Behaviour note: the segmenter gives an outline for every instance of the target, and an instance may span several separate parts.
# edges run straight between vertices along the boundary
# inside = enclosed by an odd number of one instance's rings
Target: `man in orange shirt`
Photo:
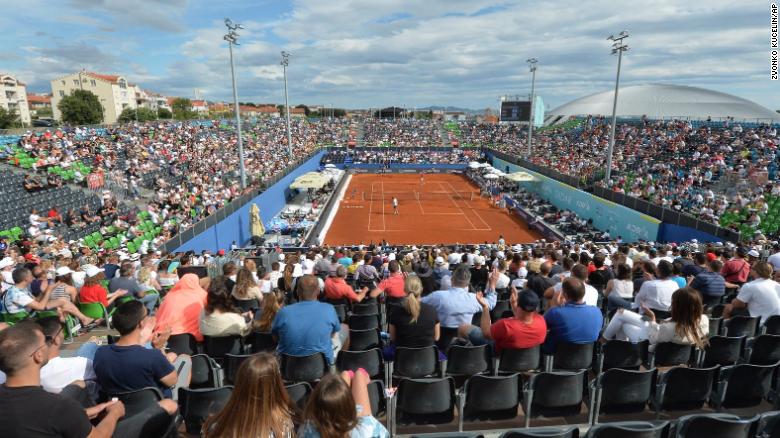
[[[388,265],[389,275],[386,279],[382,280],[375,290],[371,292],[373,297],[376,292],[377,296],[380,292],[384,292],[388,298],[402,299],[406,296],[404,290],[405,276],[400,270],[400,266],[397,260],[391,260]]]
[[[366,296],[368,292],[368,288],[364,287],[357,293],[350,285],[346,283],[345,278],[347,274],[347,269],[343,266],[339,266],[336,270],[336,277],[329,277],[325,280],[324,291],[325,297],[329,300],[338,300],[345,299],[356,303],[362,301]],[[371,292],[371,297],[375,297],[382,292],[377,289]]]

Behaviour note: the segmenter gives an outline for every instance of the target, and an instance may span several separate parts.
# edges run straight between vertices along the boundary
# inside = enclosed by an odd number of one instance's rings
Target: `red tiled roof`
[[[305,114],[305,109],[303,108],[292,108],[291,110],[291,114]]]
[[[278,113],[279,111],[277,107],[273,106],[261,106],[263,107],[256,108],[256,111],[260,113]]]
[[[88,75],[111,83],[117,83],[120,76],[116,75],[110,75],[100,74],[92,72],[86,72],[84,73]]]
[[[198,107],[202,107],[206,106],[206,102],[203,100],[192,100],[191,103],[193,107],[198,106]]]
[[[31,94],[27,93],[27,100],[29,103],[33,103],[50,104],[51,102],[51,96],[47,95],[43,95]]]

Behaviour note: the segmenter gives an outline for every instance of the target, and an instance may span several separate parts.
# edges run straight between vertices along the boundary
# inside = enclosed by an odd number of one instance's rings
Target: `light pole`
[[[282,51],[281,54],[282,58],[281,63],[282,67],[283,65],[284,79],[285,105],[286,109],[286,124],[287,130],[288,150],[288,154],[291,159],[293,156],[291,138],[291,133],[290,110],[288,97],[287,78],[286,70],[289,63],[290,52]]]
[[[525,61],[528,63],[530,72],[532,73],[532,79],[530,101],[529,119],[528,134],[528,160],[531,161],[532,151],[532,141],[533,121],[534,113],[535,73],[537,68],[536,65],[538,61],[536,58],[530,58]]]
[[[240,110],[238,102],[238,98],[236,80],[234,68],[233,54],[232,45],[238,45],[238,39],[239,35],[236,31],[243,28],[241,25],[233,23],[230,19],[226,18],[224,21],[229,32],[223,38],[229,44],[230,63],[232,80],[234,104],[236,123],[236,128],[238,144],[240,179],[240,184],[242,189],[246,188],[246,177],[243,146],[241,129]]]
[[[616,129],[616,110],[622,58],[622,53],[629,49],[628,45],[622,41],[630,36],[625,30],[616,36],[612,35],[606,39],[613,41],[612,50],[612,54],[618,53],[618,60],[613,103],[611,126],[607,155],[607,159],[605,177],[605,183],[608,187],[611,177],[611,171]]]

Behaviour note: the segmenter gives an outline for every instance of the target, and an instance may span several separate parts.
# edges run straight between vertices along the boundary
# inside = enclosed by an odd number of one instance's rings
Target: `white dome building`
[[[668,119],[675,118],[684,119],[705,120],[709,117],[715,120],[731,117],[738,121],[767,122],[780,120],[780,114],[751,101],[729,94],[691,86],[656,84],[641,85],[621,87],[618,94],[617,117],[640,117],[644,115],[651,119]],[[550,117],[596,115],[611,116],[613,103],[614,89],[576,99],[558,107],[548,113]]]

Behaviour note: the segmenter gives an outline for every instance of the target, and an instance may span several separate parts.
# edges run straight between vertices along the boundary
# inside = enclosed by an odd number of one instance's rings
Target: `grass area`
[[[457,123],[457,122],[452,121],[448,121],[443,125],[446,130],[459,137],[460,137],[461,134],[460,129]]]

